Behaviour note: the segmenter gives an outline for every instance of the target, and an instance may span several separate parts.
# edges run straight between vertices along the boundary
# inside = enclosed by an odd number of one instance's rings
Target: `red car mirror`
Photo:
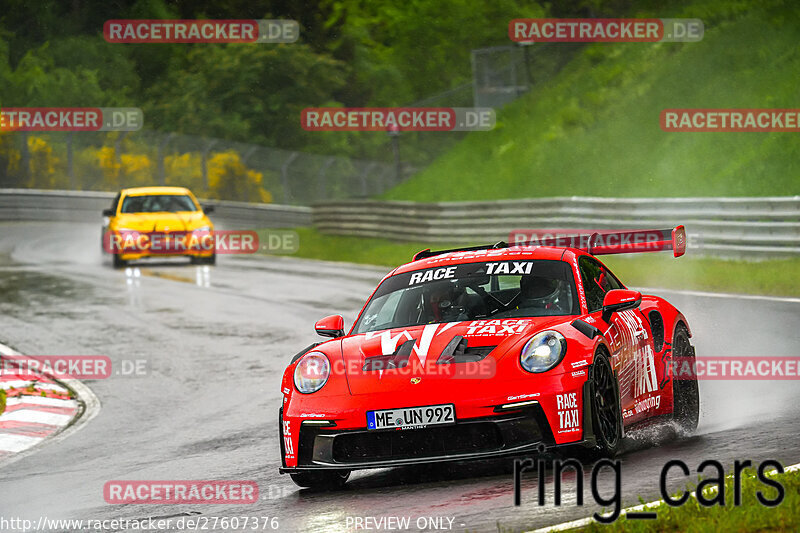
[[[344,318],[340,315],[333,315],[321,319],[315,323],[315,329],[318,335],[323,336],[336,338],[344,336]]]
[[[615,289],[607,292],[604,297],[602,311],[602,317],[605,322],[609,321],[613,313],[629,309],[634,309],[640,305],[642,296],[640,292],[626,289]]]

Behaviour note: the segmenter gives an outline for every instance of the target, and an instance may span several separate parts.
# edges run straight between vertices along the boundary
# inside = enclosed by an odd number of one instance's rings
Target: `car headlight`
[[[193,230],[191,231],[198,232],[208,232],[210,231],[210,227],[208,226],[204,226],[202,227],[196,228]]]
[[[564,336],[556,331],[544,331],[535,335],[527,342],[522,350],[520,357],[520,364],[527,371],[533,373],[539,373],[547,371],[556,366],[563,358],[566,352],[567,345]]]
[[[312,351],[301,357],[296,366],[294,373],[294,384],[298,391],[305,394],[313,393],[321,389],[327,381],[330,374],[330,364],[328,359],[323,353]]]

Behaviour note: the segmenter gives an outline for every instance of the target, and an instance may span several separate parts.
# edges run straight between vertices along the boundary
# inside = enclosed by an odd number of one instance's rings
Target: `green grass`
[[[653,253],[622,256],[601,256],[602,261],[617,274],[626,285],[633,286],[784,296],[800,296],[800,285],[797,281],[797,274],[800,270],[800,259],[770,260],[757,262],[737,261],[686,256],[675,259],[668,253]],[[294,257],[392,267],[409,262],[415,253],[425,248],[444,249],[458,246],[454,244],[432,245],[428,243],[400,243],[384,239],[329,235],[322,234],[312,228],[298,228],[299,248]]]
[[[0,389],[0,415],[2,415],[5,409],[6,405],[6,393],[4,389]]]
[[[796,280],[800,269],[800,259],[767,260],[756,262],[703,258],[696,258],[684,256],[676,259],[667,253],[633,255],[631,256],[603,256],[599,258],[629,286],[650,287],[781,296],[800,296],[800,283]]]
[[[413,255],[423,249],[432,247],[431,243],[401,243],[384,239],[355,237],[351,236],[325,235],[311,228],[294,228],[299,237],[299,250],[292,256],[313,259],[356,263],[392,267],[411,261]],[[434,248],[448,248],[458,246],[445,244]]]
[[[643,532],[712,532],[779,532],[800,530],[800,472],[791,472],[771,478],[783,484],[785,491],[785,499],[779,506],[771,508],[762,506],[756,498],[756,493],[760,491],[766,498],[773,499],[777,496],[776,490],[763,484],[751,473],[742,477],[742,506],[733,506],[733,479],[727,479],[725,494],[726,506],[702,507],[693,496],[682,507],[672,508],[665,504],[648,510],[657,512],[658,517],[655,521],[645,520],[628,520],[621,518],[611,525],[594,523],[581,530],[592,533]]]
[[[497,128],[490,132],[474,132],[422,172],[385,194],[385,198],[428,202],[579,195],[615,197],[800,195],[800,135],[796,133],[667,133],[660,130],[659,114],[665,108],[797,108],[797,73],[800,69],[800,5],[793,1],[699,0],[682,5],[635,12],[635,16],[702,18],[706,27],[703,41],[695,43],[599,43],[589,45],[558,74],[499,112]]]

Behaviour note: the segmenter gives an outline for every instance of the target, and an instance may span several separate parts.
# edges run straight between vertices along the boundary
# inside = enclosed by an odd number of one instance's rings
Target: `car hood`
[[[190,231],[205,226],[210,226],[210,223],[205,214],[200,211],[196,212],[166,213],[127,213],[118,215],[113,222],[113,229],[127,229],[142,232],[169,232]]]
[[[467,372],[493,374],[498,361],[515,346],[524,342],[536,332],[565,322],[569,317],[559,316],[454,322],[398,328],[350,336],[340,340],[341,355],[351,394],[361,394],[399,390],[408,386],[410,378],[420,376],[445,379]],[[440,359],[451,354],[458,343],[466,341],[466,353],[450,360],[452,364],[445,365],[439,364]],[[396,369],[390,367],[391,356],[397,353],[400,360],[406,360],[408,364]]]

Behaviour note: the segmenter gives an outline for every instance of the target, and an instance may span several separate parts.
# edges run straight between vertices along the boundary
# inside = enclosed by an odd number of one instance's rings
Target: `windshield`
[[[531,261],[503,261],[463,264],[422,270],[395,275],[383,281],[369,302],[354,328],[353,334],[427,324],[491,318],[505,318],[571,315],[579,314],[578,299],[571,268],[565,261],[535,260]]]
[[[187,195],[141,195],[139,196],[126,196],[123,202],[121,213],[142,213],[165,212],[174,212],[197,211],[197,208],[191,197]]]

